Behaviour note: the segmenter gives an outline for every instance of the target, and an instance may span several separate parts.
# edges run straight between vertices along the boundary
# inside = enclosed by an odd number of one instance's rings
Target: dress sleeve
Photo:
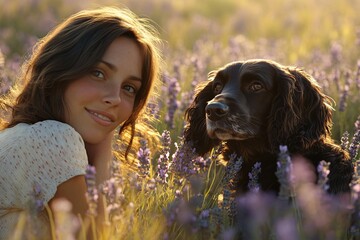
[[[84,143],[80,135],[69,125],[57,121],[47,120],[48,121],[39,122],[30,126],[25,136],[27,144],[23,152],[25,153],[29,153],[28,171],[30,171],[29,175],[34,177],[34,183],[39,187],[42,194],[42,198],[47,202],[55,195],[58,185],[75,176],[80,175],[84,175],[85,173],[88,162]]]

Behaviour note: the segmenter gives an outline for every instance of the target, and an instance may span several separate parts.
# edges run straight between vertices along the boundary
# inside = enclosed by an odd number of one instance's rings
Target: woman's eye
[[[136,94],[137,91],[136,90],[133,86],[127,85],[123,87],[125,88],[124,89],[131,94],[134,94],[132,95]]]
[[[92,72],[93,76],[94,76],[98,78],[105,79],[105,77],[104,73],[98,70],[95,70]]]
[[[263,85],[259,83],[254,83],[249,86],[249,90],[252,92],[257,92],[263,89]]]
[[[221,93],[223,86],[223,84],[219,82],[215,83],[214,82],[213,90],[214,88],[214,93],[217,94]]]

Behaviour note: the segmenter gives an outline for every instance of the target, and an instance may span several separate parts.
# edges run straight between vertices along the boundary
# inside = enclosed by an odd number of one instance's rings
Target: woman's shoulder
[[[81,138],[81,136],[77,133],[73,127],[65,123],[59,121],[53,120],[44,120],[46,121],[41,121],[28,126],[28,129],[34,133],[38,135],[43,135],[48,136],[48,134],[53,135],[57,135],[68,134],[77,136]]]
[[[84,142],[79,133],[75,131],[75,129],[68,124],[53,120],[46,120],[31,124],[20,123],[11,128],[3,130],[0,134],[1,145],[3,149],[16,148],[16,151],[20,151],[38,150],[43,151],[47,149],[53,153],[61,152],[64,153],[79,152],[83,153],[85,150]]]
[[[32,124],[23,124],[23,123],[16,125],[14,130],[18,132],[24,140],[28,136],[32,142],[37,142],[39,141],[45,143],[54,143],[61,144],[68,143],[72,145],[77,144],[85,145],[79,133],[71,126],[65,123],[59,121],[51,120],[42,121]],[[15,132],[14,135],[18,135]]]
[[[74,128],[67,124],[58,121],[50,120],[45,120],[47,121],[42,121],[28,126],[27,134],[24,135],[29,137],[28,142],[31,141],[35,144],[41,144],[41,146],[48,146],[52,148],[52,151],[56,151],[56,147],[58,150],[77,151],[84,149],[84,143],[82,138],[78,132],[76,132]]]
[[[53,120],[43,120],[45,121],[40,121],[33,124],[21,123],[18,124],[10,128],[4,129],[0,132],[2,134],[10,135],[12,136],[23,135],[27,133],[35,134],[35,136],[41,135],[45,135],[45,136],[50,133],[57,134],[66,134],[73,133],[71,134],[80,136],[75,130],[74,128],[67,124],[59,121]]]

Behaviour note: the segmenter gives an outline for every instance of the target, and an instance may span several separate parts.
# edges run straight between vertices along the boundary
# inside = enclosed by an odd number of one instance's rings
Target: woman
[[[119,135],[130,136],[127,140],[128,147],[125,156],[129,152],[135,133],[137,122],[158,79],[160,58],[157,46],[159,42],[156,33],[146,20],[139,18],[130,11],[113,8],[102,8],[94,10],[85,10],[75,14],[53,29],[49,34],[39,41],[30,59],[25,65],[24,72],[19,80],[26,84],[11,107],[11,117],[2,127],[0,137],[0,239],[4,238],[12,232],[20,213],[27,208],[35,187],[41,190],[40,199],[51,206],[51,202],[58,198],[65,198],[71,202],[73,213],[85,216],[87,211],[85,174],[86,166],[91,165],[96,168],[96,181],[98,185],[110,177],[109,167],[112,157],[111,144],[115,130],[120,126]],[[9,101],[9,97],[2,99],[2,103]]]

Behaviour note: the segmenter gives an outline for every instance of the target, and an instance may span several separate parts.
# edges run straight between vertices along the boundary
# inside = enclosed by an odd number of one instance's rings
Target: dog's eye
[[[218,94],[222,91],[223,85],[221,82],[216,82],[215,84],[214,82],[213,89],[214,93],[217,94]]]
[[[249,91],[253,92],[257,92],[263,89],[263,85],[257,82],[256,82],[254,83],[253,83],[248,87]]]

